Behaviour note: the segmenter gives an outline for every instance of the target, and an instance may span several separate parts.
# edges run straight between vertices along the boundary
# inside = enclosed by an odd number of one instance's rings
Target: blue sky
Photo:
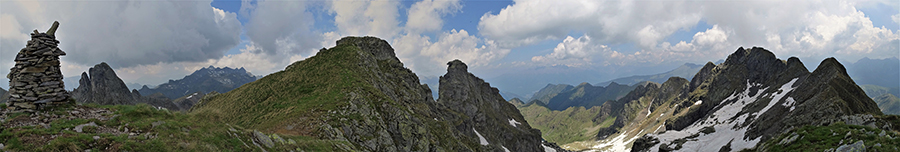
[[[307,58],[323,47],[331,47],[340,37],[368,35],[384,39],[390,43],[403,63],[425,80],[444,74],[448,60],[459,59],[469,64],[471,72],[487,80],[502,90],[525,94],[538,89],[547,83],[594,83],[631,75],[661,73],[687,63],[703,63],[723,59],[739,47],[761,46],[772,51],[780,58],[799,57],[812,70],[823,58],[836,57],[842,62],[854,62],[864,57],[879,59],[900,56],[900,11],[898,1],[837,1],[833,0],[787,1],[653,1],[627,0],[605,1],[581,0],[546,1],[529,0],[507,1],[413,0],[391,1],[277,1],[205,0],[191,1],[161,0],[155,1],[124,0],[120,1],[1,1],[0,9],[0,67],[12,67],[12,55],[20,49],[32,29],[45,29],[55,20],[62,22],[59,35],[62,49],[71,53],[62,59],[64,76],[75,76],[100,62],[108,62],[126,82],[154,85],[182,77],[197,69],[208,66],[244,68],[257,75],[263,75],[281,70],[290,63]],[[525,86],[505,81],[512,79],[526,81],[532,84]]]

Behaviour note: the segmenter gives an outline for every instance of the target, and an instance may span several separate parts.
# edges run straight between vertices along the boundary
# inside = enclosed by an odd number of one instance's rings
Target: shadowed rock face
[[[82,73],[82,79],[79,81],[80,85],[73,92],[77,102],[82,103],[94,103],[104,105],[115,105],[119,104],[130,105],[136,104],[133,100],[133,96],[124,83],[116,74],[107,63],[103,62],[89,69],[89,73],[87,72]]]
[[[440,77],[440,97],[437,101],[446,105],[452,110],[462,113],[466,116],[455,120],[463,122],[455,126],[457,130],[473,137],[476,135],[473,128],[486,138],[489,143],[497,144],[498,143],[513,151],[541,151],[543,147],[540,147],[541,141],[540,131],[532,128],[526,123],[524,118],[515,106],[504,100],[499,94],[499,90],[490,86],[490,84],[468,72],[467,67],[464,63],[458,60],[455,60],[448,63],[448,69],[446,74]],[[514,126],[510,124],[511,119],[521,123]]]

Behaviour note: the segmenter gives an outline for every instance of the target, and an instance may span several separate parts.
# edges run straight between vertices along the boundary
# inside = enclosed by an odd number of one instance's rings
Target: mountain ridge
[[[682,78],[671,78],[660,86],[649,85],[645,88],[637,89],[618,101],[609,103],[625,103],[624,109],[620,112],[617,123],[623,127],[612,134],[597,134],[601,141],[570,144],[563,147],[579,147],[591,149],[608,149],[642,151],[659,151],[701,149],[729,149],[733,151],[754,147],[758,144],[790,129],[806,125],[822,125],[844,120],[855,120],[856,125],[870,125],[889,129],[889,123],[875,119],[866,119],[866,115],[882,115],[875,103],[852,81],[843,66],[833,58],[825,59],[814,71],[809,72],[795,56],[784,60],[776,58],[772,52],[759,47],[754,47],[749,49],[739,48],[720,64],[707,63],[690,81]],[[698,146],[696,141],[708,141],[702,146]],[[706,132],[704,128],[714,129],[714,132]],[[648,88],[652,91],[643,92]]]
[[[326,140],[348,141],[352,149],[367,151],[540,151],[554,148],[553,144],[542,143],[539,130],[532,129],[513,106],[501,97],[498,90],[466,70],[465,64],[457,60],[448,63],[448,72],[440,78],[439,100],[434,100],[429,87],[420,83],[417,76],[408,69],[397,59],[392,48],[386,41],[373,37],[345,37],[338,41],[335,47],[321,50],[314,56],[287,66],[284,71],[279,71],[226,93],[204,97],[191,113],[219,121],[282,134],[308,136]]]
[[[242,85],[256,80],[258,78],[242,67],[233,69],[229,67],[220,68],[218,67],[209,66],[197,70],[186,76],[181,79],[175,80],[170,80],[166,83],[160,84],[153,88],[143,85],[138,91],[142,94],[151,95],[149,94],[162,93],[166,97],[173,100],[199,91],[203,94],[214,91],[222,93],[227,92]]]

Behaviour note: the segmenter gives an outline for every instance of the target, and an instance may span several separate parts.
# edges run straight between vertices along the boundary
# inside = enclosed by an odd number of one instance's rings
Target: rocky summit
[[[337,41],[337,45],[333,48],[320,50],[315,56],[291,64],[282,71],[274,73],[226,93],[204,97],[191,111],[198,116],[269,132],[291,135],[308,136],[316,138],[344,150],[361,151],[548,151],[563,150],[551,143],[542,142],[539,131],[530,127],[513,105],[503,100],[497,89],[467,71],[467,66],[459,60],[448,62],[448,72],[440,78],[439,100],[434,100],[428,86],[421,84],[417,76],[404,66],[395,55],[394,51],[386,41],[373,37],[346,37]]]
[[[589,149],[625,151],[670,151],[674,150],[687,151],[704,150],[737,151],[757,148],[757,145],[790,130],[809,125],[815,126],[828,125],[838,122],[884,129],[892,129],[891,123],[875,117],[882,115],[875,102],[870,98],[851,80],[843,66],[833,58],[825,59],[813,72],[809,72],[796,56],[785,60],[779,59],[771,52],[762,48],[756,47],[749,49],[739,48],[722,63],[718,64],[708,63],[689,81],[682,78],[671,78],[661,85],[649,85],[645,87],[639,87],[615,103],[624,105],[613,128],[619,128],[610,133],[597,135],[600,141],[574,144]]]

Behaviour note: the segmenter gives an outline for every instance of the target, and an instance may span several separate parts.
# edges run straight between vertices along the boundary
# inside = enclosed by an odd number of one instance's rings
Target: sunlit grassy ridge
[[[298,122],[300,118],[316,117],[347,103],[338,101],[346,99],[343,93],[355,88],[355,85],[363,82],[359,75],[357,47],[343,45],[320,52],[314,57],[293,63],[284,70],[269,75],[258,80],[244,85],[227,93],[212,97],[193,113],[214,121],[229,122],[234,122],[238,125],[261,130],[275,131],[276,126],[291,125],[307,125]]]

